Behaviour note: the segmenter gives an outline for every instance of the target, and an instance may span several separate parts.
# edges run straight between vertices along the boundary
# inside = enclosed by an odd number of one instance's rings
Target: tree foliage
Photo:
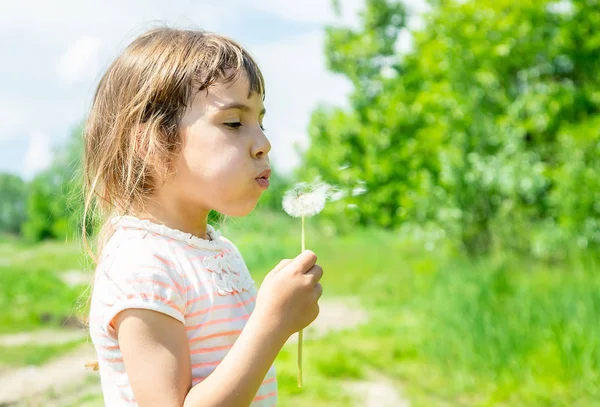
[[[21,225],[25,221],[26,215],[26,205],[27,187],[25,182],[18,176],[11,174],[0,174],[0,232],[15,234],[19,234]]]
[[[549,256],[568,241],[575,241],[582,247],[600,247],[600,74],[600,2],[594,1],[551,2],[546,0],[519,2],[515,0],[432,1],[430,10],[423,17],[423,29],[412,32],[413,44],[411,51],[401,54],[395,45],[400,34],[407,30],[407,13],[402,3],[389,0],[367,0],[360,29],[330,27],[327,31],[325,50],[330,70],[348,77],[354,87],[347,109],[322,106],[313,115],[310,130],[311,143],[303,159],[312,176],[318,172],[326,179],[345,186],[362,178],[370,191],[360,203],[356,217],[360,223],[394,227],[407,223],[435,223],[460,241],[469,253],[487,252],[495,246]]]
[[[81,129],[77,128],[73,132],[66,145],[56,150],[53,161],[50,167],[36,176],[28,186],[27,213],[27,220],[22,226],[22,234],[30,240],[36,241],[47,238],[53,238],[62,240],[75,238],[79,234],[83,210],[82,181],[81,163],[83,147]]]

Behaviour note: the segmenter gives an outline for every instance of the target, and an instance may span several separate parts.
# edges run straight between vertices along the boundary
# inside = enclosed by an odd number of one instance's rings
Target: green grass
[[[324,297],[355,296],[370,310],[372,318],[369,323],[350,332],[332,334],[320,340],[305,342],[305,388],[299,389],[296,384],[296,346],[286,346],[277,359],[281,406],[351,406],[351,402],[342,389],[343,382],[366,376],[372,368],[400,381],[414,406],[595,406],[600,398],[600,265],[589,253],[575,256],[565,263],[545,264],[526,259],[509,258],[500,254],[477,260],[468,260],[455,253],[449,241],[427,252],[421,244],[394,232],[362,229],[345,236],[336,236],[328,229],[310,219],[307,226],[307,247],[315,251],[325,271],[323,279]],[[81,289],[70,289],[57,278],[62,270],[77,268],[81,262],[76,246],[46,243],[38,248],[6,240],[0,244],[0,250],[15,261],[0,268],[0,331],[32,329],[48,323],[55,324],[72,312]],[[257,283],[282,259],[296,256],[300,250],[300,221],[286,217],[258,213],[244,219],[228,219],[220,229],[239,246]],[[57,316],[56,320],[43,322],[39,316],[45,312]],[[29,253],[27,262],[22,260],[22,251]],[[53,247],[58,259],[52,258]]]
[[[61,272],[75,269],[76,270],[89,269],[91,265],[87,258],[83,255],[79,245],[73,242],[44,241],[40,243],[34,244],[11,238],[12,239],[0,239],[0,265],[9,265],[13,268],[23,271],[35,271],[42,267],[57,272]]]
[[[357,295],[372,312],[374,318],[368,325],[350,334],[330,337],[313,345],[320,355],[330,355],[331,349],[343,350],[344,358],[352,362],[347,369],[333,359],[330,367],[315,372],[315,382],[338,376],[340,370],[350,374],[374,367],[402,381],[417,405],[429,406],[445,402],[455,405],[566,406],[594,406],[600,395],[600,263],[584,254],[565,264],[550,265],[499,256],[475,261],[447,255],[453,251],[444,246],[431,253],[391,232],[365,229],[344,237],[331,237],[315,226],[307,231],[308,247],[316,252],[325,270],[323,281],[326,297]],[[284,218],[267,219],[251,218],[228,226],[234,241],[240,246],[250,268],[261,276],[281,258],[295,256],[298,252],[299,232],[295,224]],[[295,382],[284,383],[283,388],[293,399]],[[284,374],[295,374],[295,366],[284,365]]]
[[[41,365],[60,355],[73,350],[86,341],[84,339],[61,344],[45,345],[28,345],[4,347],[0,346],[0,370],[10,367],[18,367],[30,365],[37,366]]]
[[[37,244],[28,243],[11,238],[4,238],[0,243],[0,334],[31,330],[46,327],[57,327],[73,322],[81,307],[78,300],[82,292],[82,287],[71,288],[60,279],[60,274],[70,270],[90,270],[90,266],[78,245],[70,243],[47,241]],[[90,271],[90,281],[93,276]]]
[[[71,404],[64,407],[105,407],[104,399],[102,395],[94,394],[90,394],[82,397],[74,404]]]
[[[78,307],[77,302],[82,292],[81,288],[71,288],[62,282],[51,264],[40,263],[28,264],[29,270],[25,270],[9,265],[0,267],[0,333],[9,333],[35,329],[45,327],[59,327],[72,322],[77,315]]]
[[[84,260],[77,245],[47,241],[36,245],[5,237],[0,242],[0,334],[7,334],[44,328],[56,328],[75,323],[79,316],[82,287],[69,287],[60,278],[60,274],[65,271],[81,269]],[[55,357],[70,351],[81,343],[80,341],[57,345],[31,345],[0,347],[0,369],[28,365],[40,365]]]
[[[341,349],[337,349],[335,341],[329,343],[321,341],[312,342],[307,340],[304,344],[303,378],[304,386],[300,389],[297,384],[297,344],[286,345],[280,353],[276,361],[279,395],[278,406],[319,406],[345,407],[352,406],[351,399],[341,390],[341,381],[363,376],[360,366],[356,366],[356,361],[349,358]]]

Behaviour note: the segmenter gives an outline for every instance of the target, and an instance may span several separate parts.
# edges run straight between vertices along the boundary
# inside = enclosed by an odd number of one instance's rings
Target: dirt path
[[[356,407],[410,407],[410,403],[400,392],[400,384],[395,382],[389,378],[375,371],[372,371],[368,373],[369,380],[353,381],[346,381],[343,386],[347,393],[355,396],[357,400]]]
[[[320,301],[321,309],[318,318],[305,330],[304,339],[309,340],[323,336],[328,333],[352,328],[368,322],[369,318],[368,312],[360,304],[357,298],[338,298]],[[347,381],[343,384],[346,392],[355,396],[357,400],[355,407],[410,407],[410,403],[399,392],[399,384],[377,372],[372,371],[367,374],[368,380]],[[287,343],[297,343],[299,335],[293,335]]]
[[[304,332],[304,339],[308,340],[321,337],[328,333],[333,332],[350,329],[367,322],[369,319],[369,315],[360,304],[357,299],[351,298],[338,298],[334,299],[326,299],[320,301],[320,312],[317,318]],[[287,343],[297,343],[298,339],[298,335],[296,334],[291,336]]]
[[[41,367],[29,367],[6,371],[0,374],[0,407],[7,406],[15,407],[62,406],[76,403],[87,395],[99,394],[97,378],[92,379],[99,374],[84,368],[85,363],[96,357],[91,344],[86,344],[71,352]],[[368,312],[361,307],[356,299],[349,298],[321,299],[321,313],[312,325],[304,331],[306,340],[323,336],[329,332],[350,329],[367,322],[369,318]],[[409,407],[409,403],[399,394],[399,386],[390,379],[375,372],[370,372],[366,381],[349,381],[343,384],[345,389],[349,394],[355,394],[358,401],[355,407]],[[0,345],[8,346],[22,344],[65,343],[85,336],[85,332],[80,330],[73,330],[61,332],[49,331],[0,337]],[[293,335],[287,343],[297,343],[297,335]]]
[[[55,329],[51,330],[45,330],[29,332],[23,332],[15,334],[3,335],[0,336],[0,346],[5,347],[28,345],[50,345],[63,344],[85,338],[87,335],[86,331],[82,329]]]
[[[88,375],[97,374],[85,368],[85,363],[95,358],[95,352],[91,344],[85,344],[68,354],[54,360],[47,364],[37,367],[25,367],[7,371],[0,376],[0,406],[10,406],[20,404],[24,402],[28,405],[37,405],[33,400],[31,404],[26,401],[46,392],[60,393],[66,387],[71,385],[75,382],[84,380]]]

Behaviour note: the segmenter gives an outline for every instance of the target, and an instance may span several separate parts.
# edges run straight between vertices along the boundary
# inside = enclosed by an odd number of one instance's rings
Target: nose
[[[267,156],[271,149],[271,145],[268,139],[261,128],[257,133],[257,135],[251,151],[252,157],[259,159]]]

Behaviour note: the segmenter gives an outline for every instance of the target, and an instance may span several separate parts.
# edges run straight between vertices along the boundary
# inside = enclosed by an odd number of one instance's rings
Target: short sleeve
[[[185,322],[184,317],[186,299],[183,284],[183,279],[178,271],[175,263],[169,256],[143,244],[137,242],[133,244],[126,244],[112,251],[105,258],[97,281],[96,294],[102,305],[102,325],[106,333],[114,333],[111,323],[117,314],[127,309],[147,309],[165,314],[183,323]]]

